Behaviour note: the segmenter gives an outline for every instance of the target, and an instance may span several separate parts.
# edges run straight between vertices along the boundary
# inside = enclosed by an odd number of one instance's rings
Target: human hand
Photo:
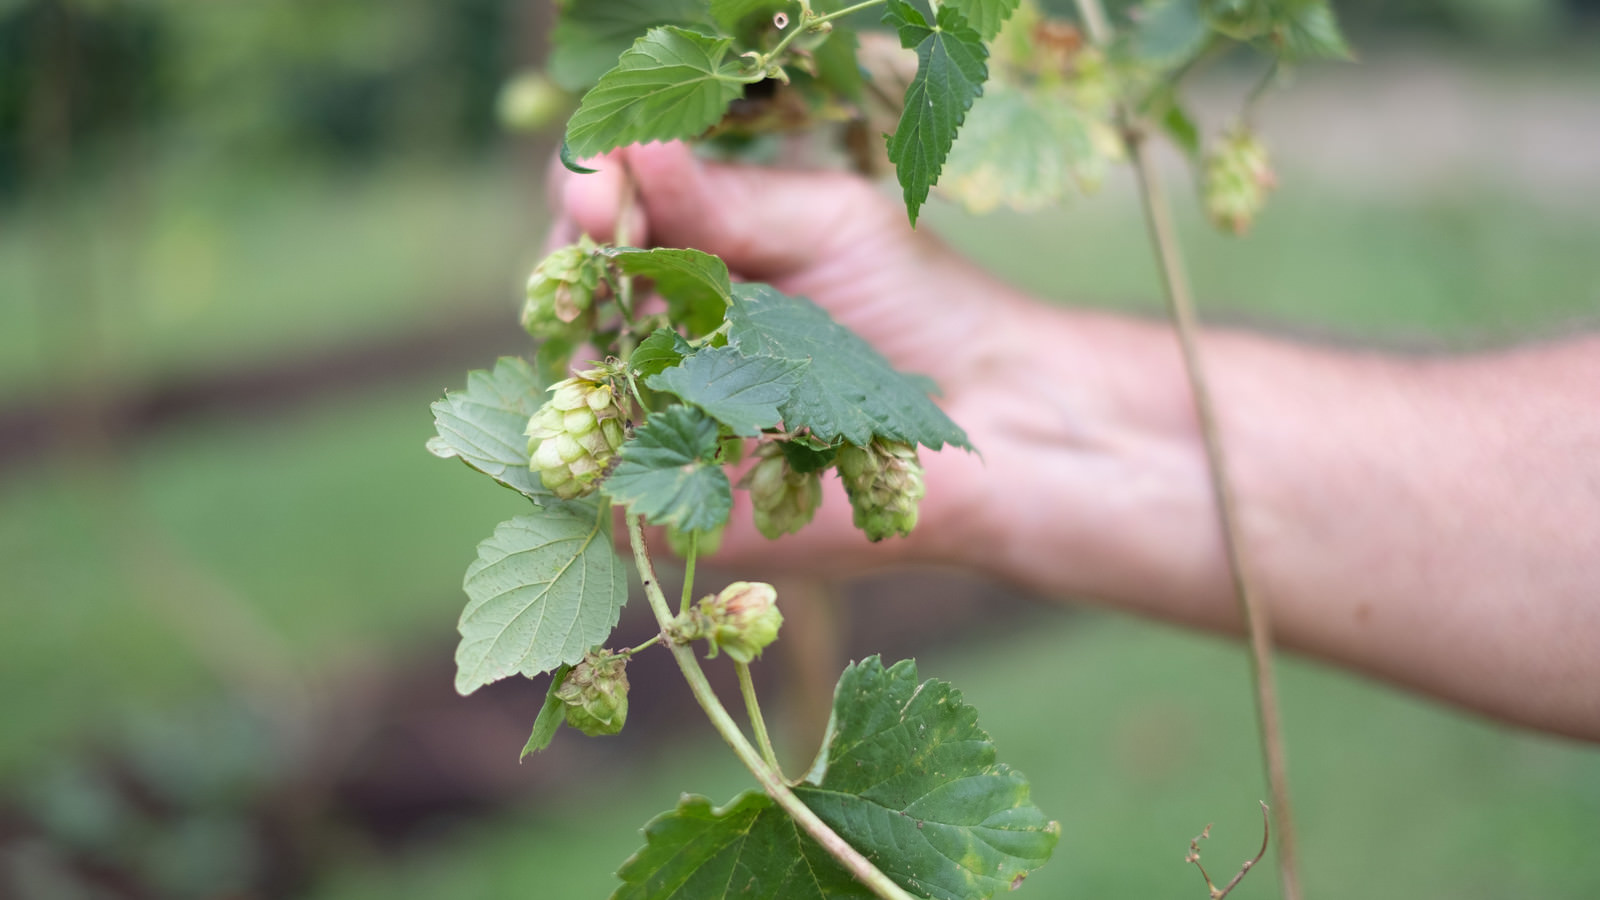
[[[801,532],[770,543],[751,527],[747,494],[736,492],[734,513],[716,561],[747,569],[842,574],[897,562],[932,561],[980,566],[1031,582],[1025,570],[1046,561],[1011,559],[1012,534],[1020,529],[1070,530],[1071,540],[1048,561],[1074,573],[1074,586],[1096,594],[1110,590],[1108,565],[1143,562],[1129,546],[1112,546],[1138,524],[1114,479],[1133,474],[1135,483],[1149,484],[1151,474],[1128,471],[1150,462],[1184,469],[1163,481],[1189,483],[1191,456],[1170,451],[1169,441],[1189,442],[1187,408],[1150,393],[1162,366],[1145,365],[1149,378],[1124,378],[1146,360],[1144,326],[1042,308],[959,257],[926,231],[912,231],[899,204],[862,179],[844,173],[783,171],[701,162],[682,145],[650,145],[617,151],[596,163],[598,174],[576,175],[558,169],[552,184],[559,212],[557,239],[614,237],[619,209],[630,209],[625,231],[631,244],[698,248],[722,256],[736,278],[767,281],[783,292],[807,296],[874,345],[898,368],[932,376],[943,390],[941,405],[969,434],[983,456],[955,449],[921,453],[929,484],[918,527],[909,538],[870,544],[852,527],[850,506],[837,480],[829,478],[816,520]],[[638,191],[632,206],[621,202],[626,190]]]

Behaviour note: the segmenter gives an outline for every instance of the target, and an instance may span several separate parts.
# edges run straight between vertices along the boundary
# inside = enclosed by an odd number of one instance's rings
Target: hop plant
[[[527,284],[526,300],[521,317],[522,326],[535,338],[569,337],[580,328],[575,323],[590,310],[604,271],[604,261],[597,255],[598,245],[584,234],[577,243],[554,251],[536,267]]]
[[[622,729],[627,715],[629,685],[625,670],[628,657],[603,649],[590,651],[567,675],[555,692],[555,697],[563,703],[566,723],[589,736],[616,734]]]
[[[699,603],[697,636],[707,639],[712,659],[722,651],[735,661],[747,664],[760,655],[763,649],[776,640],[783,618],[776,605],[776,590],[771,584],[758,582],[734,582],[725,587],[717,596],[705,598]]]
[[[875,542],[893,535],[907,536],[917,523],[918,503],[925,493],[922,468],[915,447],[905,443],[875,438],[866,448],[845,444],[838,453],[837,466],[853,508],[853,523]]]
[[[761,445],[755,454],[757,461],[740,482],[740,486],[749,491],[754,509],[754,524],[767,539],[775,539],[784,534],[797,532],[812,520],[822,498],[821,472],[802,473],[793,469],[778,443],[770,442]]]
[[[609,384],[603,380],[604,370],[595,369],[581,372],[552,386],[553,396],[530,420],[526,433],[529,438],[530,468],[539,473],[542,484],[562,499],[573,499],[590,492],[603,475],[624,440],[625,413]]]
[[[1266,149],[1251,132],[1242,129],[1224,135],[1219,144],[1206,159],[1203,177],[1203,198],[1207,213],[1215,225],[1239,235],[1245,234],[1265,204],[1267,196],[1277,183]]]

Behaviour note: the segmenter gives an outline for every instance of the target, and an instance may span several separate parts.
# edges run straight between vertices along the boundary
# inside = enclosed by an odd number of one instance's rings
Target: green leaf
[[[1027,779],[998,762],[988,735],[977,726],[977,714],[948,683],[935,680],[919,682],[914,662],[906,660],[886,669],[876,656],[846,669],[838,683],[825,754],[795,793],[821,818],[910,893],[935,898],[987,898],[1012,889],[1015,882],[1048,860],[1059,838],[1059,827],[1031,803]]]
[[[653,389],[667,391],[704,411],[738,435],[752,437],[781,422],[779,407],[788,401],[810,361],[766,357],[746,357],[733,347],[705,348],[688,357],[678,366],[646,379],[646,384]]]
[[[791,430],[806,428],[825,443],[836,443],[840,438],[864,447],[874,435],[937,449],[947,444],[971,449],[966,435],[928,397],[929,382],[922,377],[898,372],[864,340],[834,321],[827,312],[805,298],[785,295],[764,284],[740,283],[733,287],[733,303],[729,310],[729,344],[748,357],[770,357],[794,361],[809,360],[788,401],[779,407],[785,427]]]
[[[718,810],[703,796],[684,795],[676,808],[653,819],[645,828],[646,845],[626,861],[617,873],[624,883],[612,896],[612,900],[835,900],[871,900],[874,895],[859,884],[764,794],[749,790]]]
[[[679,25],[692,28],[709,24],[702,0],[567,0],[561,7],[552,37],[548,69],[553,80],[570,91],[581,91],[589,87],[616,64],[619,57],[642,35],[652,27],[664,25]]]
[[[1272,33],[1271,41],[1282,59],[1291,62],[1317,58],[1351,59],[1352,54],[1329,3],[1324,0],[1300,0],[1287,4]]]
[[[1073,105],[1066,88],[1027,90],[992,82],[971,110],[960,141],[951,152],[940,189],[960,200],[969,211],[986,214],[1002,205],[1024,212],[1051,206],[1068,196],[1083,182],[1093,183],[1102,163],[1085,122]]]
[[[768,19],[776,12],[796,8],[796,4],[788,0],[710,0],[709,7],[711,18],[727,33],[736,32],[745,21],[759,14]],[[798,21],[798,13],[793,18]]]
[[[906,93],[904,109],[896,129],[888,142],[888,157],[895,166],[912,225],[938,176],[971,103],[981,94],[988,73],[985,61],[987,52],[980,36],[952,6],[941,6],[932,25],[921,12],[903,0],[889,0],[883,22],[897,29],[903,47],[917,49],[919,68]]]
[[[478,557],[467,570],[463,585],[469,599],[457,627],[463,637],[456,651],[456,689],[463,695],[515,673],[529,677],[580,661],[587,650],[606,641],[627,598],[626,569],[611,547],[605,526],[609,520],[605,510],[592,503],[555,504],[535,516],[520,516],[500,524],[491,537],[478,545]]]
[[[583,159],[629,144],[684,139],[698,136],[721,119],[730,101],[741,95],[743,84],[751,79],[741,77],[739,60],[726,61],[731,42],[730,38],[713,38],[677,26],[653,27],[621,56],[617,64],[586,94],[567,127],[566,141],[572,155]]]
[[[1202,11],[1200,0],[1161,0],[1147,5],[1135,25],[1130,38],[1131,50],[1139,60],[1161,67],[1175,67],[1188,61],[1204,48],[1210,36],[1210,28]]]
[[[524,359],[501,358],[492,371],[471,371],[465,391],[448,391],[443,399],[431,405],[437,436],[427,442],[428,451],[442,458],[456,457],[478,471],[540,503],[552,499],[552,494],[541,484],[538,476],[529,470],[528,440],[525,434],[529,419],[545,401],[545,384]]]
[[[919,684],[914,663],[904,661],[886,670],[876,656],[847,669],[838,683],[825,753],[795,793],[837,832],[912,895],[940,900],[981,900],[1012,889],[1017,881],[1050,858],[1060,829],[1030,803],[1028,785],[1020,775],[995,762],[992,744],[976,723],[976,713],[948,683],[932,680]],[[757,900],[812,900],[873,897],[765,795],[751,791],[718,810],[703,797],[685,796],[675,810],[657,817],[645,828],[646,844],[618,870],[624,884],[612,900],[723,900],[736,897]]]
[[[1018,7],[1020,0],[947,0],[947,5],[957,10],[970,26],[986,41],[996,36],[1005,22]]]
[[[519,761],[534,753],[541,751],[549,746],[564,720],[565,714],[562,701],[557,698],[556,692],[571,669],[570,665],[564,664],[557,668],[548,687],[546,696],[537,715],[529,738],[519,756]]]
[[[732,503],[731,482],[715,458],[720,439],[717,422],[699,410],[684,406],[675,406],[651,415],[622,448],[618,465],[602,484],[602,490],[613,500],[656,525],[672,525],[684,531],[712,531],[726,522]]]
[[[642,341],[629,358],[629,364],[633,371],[642,377],[648,377],[678,364],[681,360],[694,351],[694,347],[677,332],[667,328],[659,328]]]
[[[721,324],[730,301],[731,287],[726,264],[716,256],[692,249],[659,248],[647,250],[625,247],[604,251],[624,274],[648,278],[655,282],[657,292],[667,301],[672,320],[685,326],[693,336],[709,333]]]

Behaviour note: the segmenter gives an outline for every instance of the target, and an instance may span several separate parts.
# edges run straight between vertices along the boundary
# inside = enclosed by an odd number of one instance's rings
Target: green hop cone
[[[761,444],[754,455],[758,461],[740,481],[740,486],[750,491],[756,528],[768,539],[775,539],[784,534],[796,533],[811,521],[822,500],[821,472],[802,473],[795,471],[776,442]]]
[[[783,619],[776,605],[776,590],[771,584],[757,582],[734,582],[723,589],[717,596],[704,598],[699,605],[699,626],[697,635],[708,640],[712,659],[722,651],[735,661],[747,664],[761,654],[762,650],[776,639]]]
[[[1276,186],[1276,177],[1271,168],[1268,154],[1264,146],[1249,131],[1239,130],[1225,135],[1205,160],[1203,176],[1203,199],[1207,214],[1217,227],[1240,235],[1244,235],[1265,205],[1267,196]]]
[[[915,446],[876,437],[866,449],[847,443],[839,449],[837,466],[853,508],[853,523],[874,543],[892,535],[907,536],[917,523],[918,503],[925,493],[922,471]]]
[[[604,271],[604,261],[597,255],[598,245],[584,234],[577,243],[555,250],[537,266],[528,281],[526,300],[521,317],[522,326],[535,338],[581,338],[586,330],[581,320],[590,310]]]
[[[529,438],[530,469],[539,473],[542,484],[562,499],[573,499],[593,491],[625,439],[624,425],[625,415],[609,384],[602,380],[603,370],[586,370],[551,386],[553,396],[530,420],[526,433]]]
[[[589,736],[617,734],[623,728],[628,709],[628,681],[625,671],[627,657],[604,649],[590,651],[568,674],[554,694],[564,705],[566,723]]]

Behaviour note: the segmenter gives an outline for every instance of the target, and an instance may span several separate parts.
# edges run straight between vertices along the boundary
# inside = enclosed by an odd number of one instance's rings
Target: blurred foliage
[[[201,158],[245,167],[287,158],[362,165],[394,145],[451,152],[478,148],[496,139],[495,97],[513,62],[516,4],[509,0],[456,0],[450,3],[399,0],[378,4],[349,0],[239,0],[235,2],[11,0],[0,5],[0,200],[15,197],[25,177],[45,169],[75,173],[112,151],[114,139],[159,139]]]

